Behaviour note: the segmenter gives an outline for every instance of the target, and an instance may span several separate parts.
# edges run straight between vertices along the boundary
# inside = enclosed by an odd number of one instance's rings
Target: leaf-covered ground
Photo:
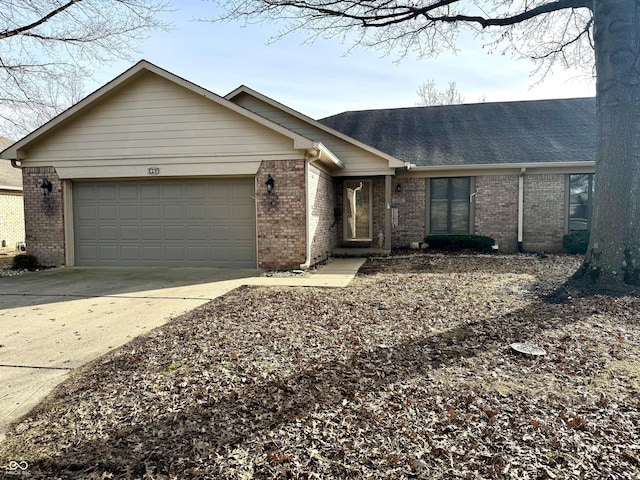
[[[0,466],[19,459],[29,462],[29,474],[36,478],[95,479],[127,478],[168,479],[333,478],[376,479],[639,479],[640,471],[640,299],[633,295],[579,297],[565,289],[555,291],[577,267],[581,259],[561,256],[547,258],[422,255],[369,260],[347,289],[277,288],[243,288],[218,299],[134,341],[80,371],[58,389],[49,401],[16,427],[0,450]],[[533,357],[514,352],[509,344],[529,341],[547,350],[544,357]]]

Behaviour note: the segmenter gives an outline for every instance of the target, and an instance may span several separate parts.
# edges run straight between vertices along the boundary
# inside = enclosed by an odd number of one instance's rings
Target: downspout
[[[523,248],[523,235],[524,213],[524,176],[526,169],[525,167],[521,168],[518,180],[518,241],[517,243],[519,252],[525,254],[535,254],[541,258],[545,258],[547,256],[544,252],[527,250]]]
[[[10,159],[11,165],[14,168],[21,169],[21,160],[16,159],[12,159],[11,161]]]
[[[306,156],[305,161],[305,227],[306,249],[306,259],[304,263],[300,265],[300,269],[305,270],[309,269],[311,265],[311,234],[310,230],[311,220],[310,197],[309,184],[309,167],[311,162],[319,160],[321,156],[321,150],[317,149],[315,154],[311,156]]]

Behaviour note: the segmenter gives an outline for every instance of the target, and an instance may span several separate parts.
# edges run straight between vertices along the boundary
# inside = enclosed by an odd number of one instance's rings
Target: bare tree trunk
[[[598,284],[623,284],[640,285],[640,4],[633,0],[594,0],[595,13],[595,40],[597,79],[597,134],[598,142],[596,164],[593,223],[589,248],[584,262],[577,274]]]

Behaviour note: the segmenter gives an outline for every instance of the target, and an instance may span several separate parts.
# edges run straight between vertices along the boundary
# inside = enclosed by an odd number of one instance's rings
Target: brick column
[[[306,209],[305,186],[305,160],[300,160],[272,161],[263,161],[256,177],[256,204],[258,255],[258,267],[279,270],[297,269],[306,261]],[[275,184],[271,194],[267,194],[265,183],[268,173],[273,177]]]
[[[51,266],[60,266],[65,264],[64,214],[63,209],[63,191],[62,184],[53,167],[26,167],[22,168],[23,176],[23,192],[25,216],[25,237],[27,253],[36,256],[42,265]],[[44,196],[40,188],[44,178],[48,179],[52,185],[52,191]]]

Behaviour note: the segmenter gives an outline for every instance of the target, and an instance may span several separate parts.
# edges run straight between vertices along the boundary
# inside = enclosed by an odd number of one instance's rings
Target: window
[[[592,203],[594,180],[594,174],[572,174],[568,176],[568,206],[567,210],[568,226],[567,230],[570,232],[586,230],[590,230],[591,226],[592,208]]]
[[[344,182],[345,188],[345,206],[346,214],[344,217],[344,239],[348,241],[366,241],[371,240],[372,219],[371,210],[371,193],[372,195],[371,181],[367,180],[350,180]]]
[[[454,178],[434,178],[430,180],[430,192],[429,197],[430,203],[429,214],[430,212],[429,229],[429,234],[466,234],[470,233],[472,223],[471,218],[471,177],[456,177]]]

